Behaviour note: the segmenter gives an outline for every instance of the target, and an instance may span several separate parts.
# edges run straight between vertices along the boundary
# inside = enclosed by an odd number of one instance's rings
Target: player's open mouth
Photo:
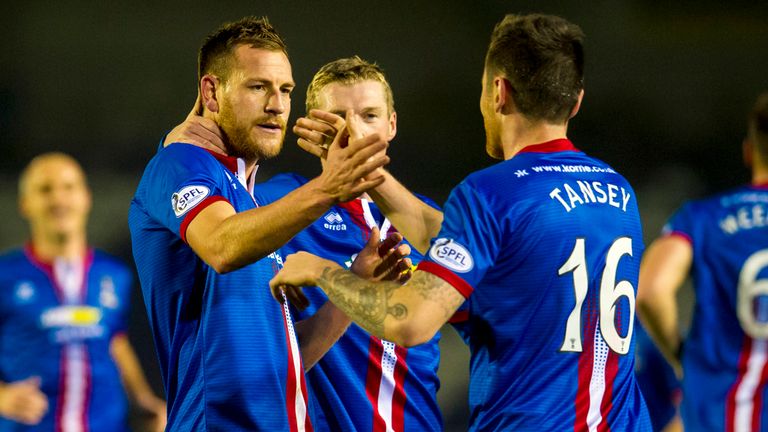
[[[278,133],[282,131],[282,127],[278,124],[272,124],[266,123],[268,124],[261,124],[257,125],[263,130],[267,131],[271,133]]]

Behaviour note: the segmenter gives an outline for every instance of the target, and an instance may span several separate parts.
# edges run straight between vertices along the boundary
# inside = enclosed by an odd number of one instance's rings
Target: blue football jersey
[[[570,141],[563,139],[527,147],[515,157],[470,175],[452,191],[446,204],[443,225],[420,269],[438,275],[469,299],[470,385],[470,429],[475,430],[512,430],[641,431],[650,430],[648,414],[634,376],[634,343],[632,337],[635,298],[641,254],[643,250],[641,228],[634,191],[625,179],[604,163],[575,150]]]
[[[664,235],[677,235],[690,242],[693,250],[692,275],[696,301],[691,327],[683,345],[682,360],[684,374],[681,412],[685,429],[700,431],[768,431],[768,423],[761,416],[767,412],[766,383],[768,379],[768,293],[768,221],[768,189],[764,186],[745,186],[710,198],[687,203],[670,220],[664,229]]]
[[[41,379],[41,391],[48,397],[49,409],[37,426],[28,426],[0,418],[0,431],[127,431],[127,403],[117,367],[110,353],[110,344],[113,337],[126,331],[133,274],[122,262],[99,251],[90,250],[83,261],[74,263],[61,260],[46,263],[36,256],[30,245],[22,250],[14,250],[0,256],[0,382],[14,382],[35,376]]]
[[[439,334],[427,343],[407,349],[372,336],[353,323],[342,337],[307,374],[310,390],[310,400],[313,405],[313,425],[317,431],[434,431],[442,429],[442,418],[436,399],[439,382],[437,375],[439,360]],[[357,199],[333,207],[326,214],[296,236],[281,249],[283,256],[304,250],[334,261],[349,268],[355,256],[365,245],[369,238],[373,226],[379,226],[382,239],[395,230],[372,201]],[[308,181],[299,175],[281,174],[255,187],[254,194],[258,199],[270,202],[278,199]],[[328,299],[319,287],[308,287],[303,290],[310,301],[310,306],[299,313],[297,319],[305,319],[314,314]],[[413,248],[411,258],[416,263],[421,260],[421,255]]]
[[[238,213],[256,208],[258,204],[251,194],[253,179],[245,180],[245,165],[242,160],[218,156],[191,145],[173,144],[159,151],[146,168],[130,208],[129,219],[134,255],[153,333],[168,400],[168,431],[237,430],[260,430],[279,431],[312,430],[307,415],[306,386],[290,312],[271,297],[268,283],[282,264],[279,254],[274,253],[240,269],[226,274],[219,274],[199,258],[185,241],[187,226],[198,213],[212,203],[223,200],[231,204]]]
[[[679,405],[682,395],[681,386],[674,371],[640,323],[635,321],[636,359],[635,370],[638,382],[649,412],[654,431],[660,432],[668,425],[677,414]]]

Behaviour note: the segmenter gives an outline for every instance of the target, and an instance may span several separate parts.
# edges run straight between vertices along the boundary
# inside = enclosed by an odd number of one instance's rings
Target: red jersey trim
[[[386,431],[386,425],[378,410],[378,400],[382,376],[381,361],[383,353],[383,345],[380,339],[371,336],[369,343],[368,356],[368,364],[366,376],[366,395],[372,408],[372,432],[381,432]]]
[[[30,262],[39,269],[49,278],[55,294],[62,304],[66,301],[62,287],[59,284],[54,272],[53,263],[45,260],[37,254],[31,241],[25,244],[23,249],[24,253]],[[80,290],[81,302],[85,303],[87,293],[88,275],[95,256],[95,251],[92,247],[88,247],[83,262],[83,281]]]
[[[573,151],[580,152],[568,138],[561,138],[539,144],[526,146],[517,153],[549,153],[565,151]]]
[[[237,158],[220,154],[207,149],[203,149],[210,154],[232,172],[237,173],[238,171]]]
[[[448,323],[454,324],[468,321],[469,317],[469,311],[465,310],[460,310],[455,313],[448,321]]]
[[[180,226],[179,230],[179,234],[182,240],[187,244],[186,236],[186,232],[189,225],[196,216],[203,210],[212,204],[219,201],[224,201],[228,203],[230,202],[222,196],[217,195],[206,198],[190,210],[188,214],[184,218]]]
[[[439,277],[454,287],[461,294],[467,299],[473,293],[474,288],[470,285],[459,276],[439,264],[429,261],[421,261],[417,267],[417,270],[425,271],[433,274]]]
[[[395,345],[395,354],[397,358],[394,373],[395,388],[392,397],[392,429],[396,431],[405,431],[405,418],[404,413],[407,400],[407,395],[405,389],[405,381],[408,371],[408,367],[406,360],[408,350],[402,346]]]
[[[363,242],[365,243],[369,240],[372,228],[368,226],[365,220],[364,212],[362,205],[361,200],[359,198],[338,204],[339,207],[346,210],[349,214],[354,224],[358,226],[361,230]]]
[[[739,357],[738,366],[738,373],[736,381],[729,390],[727,395],[725,407],[726,408],[725,431],[728,432],[733,432],[735,423],[736,399],[736,395],[739,387],[746,373],[749,359],[752,347],[752,339],[745,335],[742,349]]]

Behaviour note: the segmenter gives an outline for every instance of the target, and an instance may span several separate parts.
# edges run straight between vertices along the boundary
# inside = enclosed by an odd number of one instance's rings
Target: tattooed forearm
[[[464,298],[457,290],[438,277],[430,273],[417,271],[407,284],[401,285],[395,282],[373,282],[362,279],[351,273],[337,268],[326,268],[317,282],[334,304],[342,310],[354,321],[370,333],[384,339],[406,343],[422,343],[432,337],[439,327],[449,319],[463,302]]]
[[[398,320],[404,320],[408,315],[408,308],[402,303],[389,304],[394,291],[402,287],[397,282],[381,282],[377,283],[364,280],[349,272],[339,269],[325,268],[317,284],[322,288],[334,304],[345,312],[349,317],[371,333],[382,338],[386,338],[384,322],[388,315]]]
[[[416,292],[424,299],[430,301],[434,304],[438,305],[442,310],[442,314],[446,321],[453,315],[458,307],[464,302],[464,298],[457,294],[457,292],[452,288],[448,290],[441,289],[444,283],[439,277],[427,272],[418,272],[408,283],[409,288]]]

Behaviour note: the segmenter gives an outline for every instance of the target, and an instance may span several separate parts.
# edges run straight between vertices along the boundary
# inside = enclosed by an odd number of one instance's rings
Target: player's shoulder
[[[130,268],[125,261],[118,257],[100,249],[93,249],[93,262],[98,265],[110,267],[122,272],[130,272]]]
[[[758,186],[746,185],[741,185],[698,199],[690,201],[691,205],[706,206],[733,207],[754,204],[764,204],[768,203],[768,188]]]
[[[301,175],[294,173],[280,173],[270,178],[266,181],[255,185],[255,188],[293,189],[297,188],[307,183],[309,180]]]
[[[148,166],[147,170],[161,171],[166,171],[171,174],[177,171],[194,171],[217,165],[216,157],[210,152],[206,150],[190,144],[180,143],[174,143],[162,149],[153,157]]]
[[[20,263],[28,261],[28,259],[25,254],[22,248],[13,248],[0,252],[0,268],[8,269],[12,268],[16,268]],[[6,273],[4,272],[0,271],[0,273]]]
[[[715,214],[722,211],[726,211],[731,208],[754,204],[768,204],[768,190],[763,190],[744,185],[732,188],[697,198],[690,199],[683,202],[678,209],[676,213],[688,213],[695,214],[698,219],[702,219],[706,214]]]
[[[91,271],[95,271],[102,279],[106,277],[110,281],[116,285],[121,290],[130,290],[133,284],[134,278],[134,274],[132,270],[125,261],[118,257],[99,249],[93,249],[93,261]]]
[[[32,274],[36,271],[32,263],[25,252],[23,248],[13,248],[0,253],[0,288],[14,285],[17,280],[28,274]]]
[[[274,176],[264,182],[258,183],[254,185],[253,194],[257,201],[262,205],[273,203],[289,193],[307,183],[308,179],[298,174],[292,173],[282,173]]]
[[[149,162],[143,174],[132,204],[144,207],[148,205],[146,201],[159,192],[177,188],[190,178],[203,179],[209,179],[213,182],[221,181],[222,172],[219,168],[221,164],[214,155],[206,150],[185,143],[175,143],[160,150]]]

